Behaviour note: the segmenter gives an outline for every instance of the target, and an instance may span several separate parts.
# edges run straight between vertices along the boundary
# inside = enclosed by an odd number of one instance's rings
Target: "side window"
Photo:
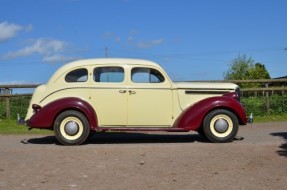
[[[97,82],[111,82],[118,83],[123,82],[124,78],[124,69],[121,67],[99,67],[94,69],[94,81]]]
[[[132,82],[137,83],[161,83],[165,80],[162,74],[158,71],[154,69],[150,68],[133,68],[132,70],[131,77]]]
[[[70,72],[65,76],[65,81],[70,83],[77,82],[83,82],[87,81],[88,77],[88,72],[87,70],[82,68],[83,69],[77,69]]]

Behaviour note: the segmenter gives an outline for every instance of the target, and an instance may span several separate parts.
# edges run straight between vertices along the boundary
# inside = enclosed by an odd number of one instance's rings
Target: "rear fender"
[[[183,128],[188,131],[193,130],[197,130],[202,124],[204,117],[211,111],[215,109],[226,109],[231,111],[237,116],[238,120],[241,125],[245,125],[246,123],[246,115],[245,110],[241,104],[241,103],[234,99],[229,97],[224,96],[220,96],[218,97],[213,97],[202,100],[197,103],[193,105],[192,105],[182,112],[175,122],[173,126],[173,127],[178,128]]]
[[[96,113],[92,106],[88,103],[80,98],[76,98],[72,97],[73,98],[64,98],[56,100],[52,102],[37,110],[27,122],[27,125],[31,127],[32,128],[52,128],[54,123],[54,121],[58,115],[62,112],[66,110],[77,110],[83,113],[87,118],[89,122],[91,130],[95,130],[98,124],[97,122],[97,118]]]

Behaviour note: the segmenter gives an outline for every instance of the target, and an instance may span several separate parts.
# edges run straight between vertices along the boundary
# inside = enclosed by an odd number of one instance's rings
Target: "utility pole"
[[[109,57],[108,56],[108,49],[109,48],[105,47],[105,58]]]

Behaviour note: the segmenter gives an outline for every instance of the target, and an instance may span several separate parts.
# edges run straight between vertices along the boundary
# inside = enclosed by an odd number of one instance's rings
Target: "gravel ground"
[[[287,189],[287,122],[282,122],[249,125],[241,127],[238,135],[245,139],[223,144],[217,144],[209,143],[194,132],[188,133],[103,133],[94,135],[85,145],[72,147],[62,146],[57,144],[54,136],[28,135],[0,135],[0,189],[36,190],[40,189],[67,190],[87,189],[106,190],[148,190],[169,190],[178,189],[182,190],[201,189]]]

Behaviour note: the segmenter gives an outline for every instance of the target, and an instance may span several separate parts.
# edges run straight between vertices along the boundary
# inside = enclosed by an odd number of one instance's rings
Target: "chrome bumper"
[[[26,122],[24,118],[23,117],[19,117],[21,116],[17,113],[17,124],[20,125],[26,125]]]

